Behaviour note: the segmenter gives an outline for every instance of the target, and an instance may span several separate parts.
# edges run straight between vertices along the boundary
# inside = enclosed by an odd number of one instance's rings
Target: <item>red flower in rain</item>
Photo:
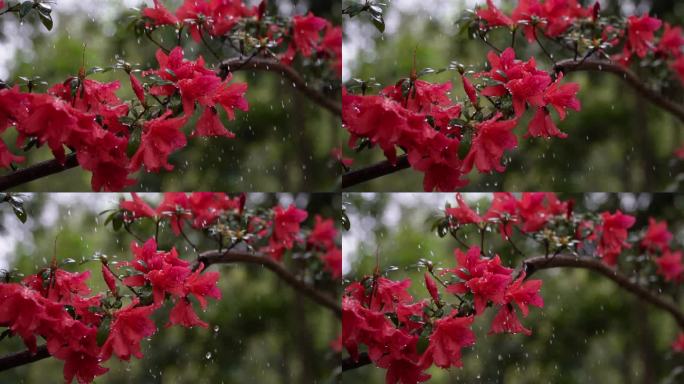
[[[156,327],[154,323],[150,318],[151,314],[155,310],[154,306],[138,306],[139,302],[136,298],[130,305],[114,313],[114,315],[109,335],[102,347],[101,359],[106,360],[113,354],[123,360],[129,360],[131,355],[139,359],[143,357],[140,347],[140,343],[142,339],[152,336],[156,331]]]

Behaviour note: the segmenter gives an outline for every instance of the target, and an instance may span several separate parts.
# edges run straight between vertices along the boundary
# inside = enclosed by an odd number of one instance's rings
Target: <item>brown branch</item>
[[[272,271],[280,278],[288,284],[317,303],[333,311],[336,316],[341,318],[342,311],[339,302],[334,298],[320,292],[313,287],[300,280],[288,271],[282,264],[263,254],[238,251],[230,251],[220,252],[216,250],[204,252],[198,257],[197,262],[202,263],[207,267],[213,264],[244,263],[248,263],[260,265]]]
[[[16,171],[6,175],[0,176],[0,191],[4,191],[36,180],[45,177],[65,171],[76,167],[79,165],[76,154],[69,154],[66,158],[65,165],[60,164],[56,159],[45,161]]]
[[[392,165],[389,161],[385,160],[370,166],[346,173],[342,177],[342,188],[344,189],[384,176],[391,174],[395,172],[409,168],[410,166],[407,155],[402,155],[397,158],[396,165]]]
[[[633,282],[626,276],[609,266],[599,259],[562,254],[551,257],[539,256],[530,258],[523,261],[524,270],[527,278],[539,270],[563,267],[587,269],[596,272],[613,281],[622,288],[630,292],[643,301],[668,312],[673,316],[680,328],[684,329],[684,312],[681,311],[674,302],[667,300],[639,285]]]
[[[350,357],[342,360],[342,371],[350,370],[358,368],[372,363],[368,354],[364,352],[364,353],[359,354],[357,362]]]
[[[305,79],[294,69],[290,66],[286,65],[275,59],[260,57],[246,57],[244,58],[233,58],[223,61],[221,68],[222,71],[233,72],[239,70],[257,70],[274,72],[290,80],[297,89],[310,99],[338,116],[342,117],[342,109],[341,105],[330,97],[319,91],[309,86]]]
[[[621,78],[626,82],[640,94],[651,102],[674,115],[674,116],[684,123],[684,105],[675,102],[665,97],[660,93],[650,88],[641,80],[639,76],[629,69],[614,63],[602,60],[591,59],[580,61],[570,59],[560,61],[554,65],[555,72],[565,72],[563,73],[582,71],[595,71],[612,73]]]
[[[11,369],[16,367],[34,362],[50,357],[50,355],[46,346],[41,346],[37,348],[36,354],[32,354],[29,350],[25,351],[11,354],[0,357],[0,372]]]

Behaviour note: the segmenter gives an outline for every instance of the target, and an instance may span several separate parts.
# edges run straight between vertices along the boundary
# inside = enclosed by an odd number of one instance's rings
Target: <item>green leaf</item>
[[[385,27],[385,23],[382,14],[376,15],[378,14],[372,14],[371,12],[371,15],[372,21],[377,30],[381,32],[382,33],[384,33]]]
[[[345,212],[343,212],[342,215],[342,225],[345,230],[348,231],[350,230],[351,224],[349,219]]]
[[[53,21],[52,17],[49,13],[45,14],[41,12],[39,12],[40,21],[45,27],[48,31],[51,31],[53,27]]]
[[[23,207],[24,206],[18,207],[13,205],[13,210],[15,214],[16,217],[23,223],[25,223],[27,220],[27,215]]]
[[[60,263],[61,266],[65,266],[65,265],[77,263],[75,262],[77,261],[72,258],[67,258],[63,260]]]
[[[363,4],[352,4],[347,7],[347,8],[343,9],[342,14],[346,14],[351,18],[355,17],[356,16],[365,10],[365,5]]]
[[[20,18],[22,19],[29,15],[32,10],[34,9],[34,5],[33,1],[26,1],[21,4],[20,8],[19,13]]]
[[[122,228],[123,224],[123,218],[119,215],[118,215],[113,218],[112,223],[113,228],[115,231],[119,231]]]

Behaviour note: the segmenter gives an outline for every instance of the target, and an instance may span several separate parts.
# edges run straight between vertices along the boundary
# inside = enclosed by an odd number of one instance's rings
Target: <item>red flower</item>
[[[468,184],[468,180],[463,180],[462,164],[458,154],[459,140],[454,138],[449,138],[440,132],[430,138],[425,139],[423,143],[415,143],[415,148],[410,148],[408,153],[409,161],[413,168],[418,170],[424,172],[423,187],[425,191],[430,192],[434,190],[443,191],[452,191]]]
[[[551,215],[543,204],[547,194],[540,192],[535,193],[523,193],[521,200],[516,203],[522,225],[523,223],[521,230],[526,233],[540,231],[547,222]]]
[[[682,254],[680,251],[676,251],[665,250],[662,256],[655,259],[655,261],[658,267],[658,273],[667,281],[672,281],[678,283],[684,281],[684,264],[682,264]]]
[[[308,215],[306,211],[298,209],[295,205],[290,205],[288,209],[284,209],[280,206],[276,206],[274,210],[274,224],[273,233],[269,241],[270,252],[271,256],[277,260],[282,259],[282,254],[285,249],[292,249],[299,233],[300,229],[300,223],[304,221]]]
[[[482,222],[482,218],[473,211],[467,204],[460,193],[456,193],[456,200],[459,207],[449,207],[445,209],[446,215],[454,218],[458,224],[462,225],[467,224],[477,224]]]
[[[165,264],[162,268],[153,270],[146,274],[145,278],[152,284],[154,302],[155,306],[161,306],[167,293],[175,297],[181,297],[185,296],[185,285],[186,279],[190,276],[191,270],[186,266],[173,266],[169,264]]]
[[[94,129],[90,141],[84,144],[78,149],[77,156],[79,163],[82,168],[92,172],[91,185],[93,191],[119,191],[128,186],[135,184],[135,180],[128,178],[129,172],[129,161],[126,151],[128,144],[128,138],[118,136],[93,124]]]
[[[216,91],[213,97],[214,102],[221,105],[225,110],[230,121],[235,119],[235,108],[245,112],[249,111],[249,105],[245,95],[248,89],[248,85],[245,83],[236,83],[228,84],[232,79],[232,74],[229,74]]]
[[[9,168],[12,163],[17,163],[22,162],[26,159],[21,156],[17,156],[10,152],[7,146],[4,141],[0,138],[0,168]]]
[[[477,104],[477,93],[475,88],[467,77],[463,76],[462,77],[462,78],[464,89],[469,99],[473,105]]]
[[[579,90],[579,84],[575,83],[559,84],[563,78],[563,74],[561,71],[556,80],[544,91],[544,103],[553,107],[557,112],[561,120],[564,120],[566,116],[566,109],[572,109],[576,111],[580,111],[581,107],[580,101],[575,97]]]
[[[144,8],[142,11],[143,16],[150,18],[154,23],[155,26],[168,25],[176,25],[178,22],[178,18],[174,15],[159,2],[159,0],[154,0],[154,8]]]
[[[543,137],[550,138],[552,137],[567,138],[568,135],[560,131],[553,121],[547,108],[545,107],[541,107],[536,109],[536,113],[529,123],[528,130],[524,137]]]
[[[486,21],[489,27],[507,26],[509,27],[513,25],[513,20],[507,16],[494,5],[492,0],[487,0],[487,4],[488,8],[478,8],[476,11],[476,15],[480,18]]]
[[[676,73],[681,81],[684,85],[684,55],[683,55],[673,62],[672,61],[671,67]]]
[[[111,292],[116,296],[117,292],[116,279],[112,272],[103,264],[101,268],[102,274],[106,284]]]
[[[308,245],[317,246],[326,249],[334,246],[336,237],[338,232],[332,219],[325,219],[316,214],[314,227],[307,239]]]
[[[644,58],[653,47],[654,32],[661,28],[662,21],[656,18],[649,17],[648,15],[643,15],[642,17],[630,16],[627,21],[628,41],[628,47],[631,52],[636,54],[639,58]]]
[[[120,203],[120,208],[125,211],[123,216],[128,220],[134,220],[140,218],[152,218],[156,216],[155,212],[145,201],[141,199],[137,193],[133,192],[131,195],[133,200],[131,201],[122,200]]]
[[[170,313],[169,321],[166,325],[167,328],[173,325],[180,325],[189,328],[196,326],[207,328],[208,324],[200,319],[194,311],[190,302],[187,298],[180,298],[176,303]]]
[[[435,321],[433,331],[429,339],[429,345],[422,356],[421,361],[425,363],[432,363],[441,368],[458,367],[462,367],[461,354],[461,349],[475,344],[475,336],[471,329],[474,318],[473,316],[463,317],[457,317],[457,311],[453,310],[451,314]]]
[[[177,193],[170,192],[164,194],[164,198],[161,204],[156,209],[157,214],[166,217],[170,217],[172,231],[176,236],[180,235],[183,226],[184,220],[190,220],[192,217],[192,213],[190,210],[190,201],[185,193]]]
[[[539,307],[543,307],[544,303],[542,298],[539,294],[542,284],[542,280],[531,280],[525,281],[525,272],[522,272],[519,277],[508,286],[506,294],[506,300],[510,303],[514,303],[518,305],[524,317],[528,315],[529,310],[528,306],[531,305]]]
[[[45,94],[34,94],[31,98],[31,103],[28,116],[17,125],[17,130],[20,132],[19,141],[22,142],[24,137],[37,137],[41,144],[47,143],[56,159],[63,165],[66,159],[64,145],[72,132],[76,130],[77,119],[73,113],[73,109],[65,102],[52,96]]]
[[[131,73],[129,77],[130,77],[131,84],[132,88],[133,89],[136,96],[143,105],[147,104],[146,103],[145,100],[145,96],[143,87],[140,81]]]
[[[520,117],[525,111],[525,106],[527,102],[534,107],[540,107],[544,105],[544,93],[551,82],[550,76],[544,72],[539,72],[535,73],[526,73],[520,78],[511,80],[507,82],[505,87],[512,94],[513,105],[516,117]]]
[[[187,123],[189,117],[167,118],[173,113],[167,110],[161,117],[144,122],[143,132],[140,146],[131,160],[131,169],[135,171],[144,165],[147,170],[153,172],[158,172],[163,168],[170,171],[174,168],[168,161],[168,156],[173,152],[187,145],[186,137],[180,129]]]
[[[521,324],[513,309],[512,304],[504,304],[500,309],[496,316],[494,318],[489,333],[510,333],[514,334],[521,333],[529,336],[532,332]]]
[[[177,9],[176,14],[179,20],[189,25],[189,29],[192,37],[197,43],[201,43],[201,28],[206,25],[206,20],[212,16],[212,14],[209,3],[203,0],[185,0],[183,4]]]
[[[45,279],[45,275],[41,273],[29,276],[23,279],[23,283],[40,293],[48,299],[54,302],[70,305],[75,297],[90,294],[91,291],[86,282],[90,277],[90,271],[80,272],[68,272],[61,269],[56,269],[49,277],[51,285]]]
[[[340,249],[336,247],[332,247],[322,256],[324,263],[324,269],[328,271],[331,275],[333,279],[339,279],[342,275],[342,254]]]
[[[669,23],[665,23],[665,28],[662,36],[658,45],[658,51],[668,56],[675,57],[680,57],[682,54],[682,50],[681,50],[684,45],[684,36],[682,33],[682,27],[674,27],[673,29]]]
[[[439,302],[440,301],[439,292],[437,288],[436,284],[428,272],[425,272],[424,276],[425,282],[426,287],[432,298],[435,302]]]
[[[110,370],[99,365],[102,363],[97,356],[82,352],[67,352],[67,354],[63,356],[65,361],[64,370],[63,368],[65,382],[70,383],[75,377],[80,384],[85,384],[92,383],[97,376],[101,376]]]
[[[204,268],[204,264],[201,262],[199,268],[189,276],[185,282],[185,291],[187,295],[193,294],[198,301],[202,309],[206,309],[207,305],[206,297],[210,297],[215,299],[220,300],[222,296],[217,284],[220,274],[217,272],[208,272],[201,274]]]
[[[626,242],[627,236],[627,229],[633,226],[635,220],[634,216],[624,215],[619,209],[614,215],[607,212],[601,214],[603,222],[600,228],[602,232],[599,242],[598,249],[598,253],[604,260],[607,264],[612,266],[617,263],[617,258],[624,248],[630,248],[630,245]]]
[[[675,342],[673,342],[672,347],[675,352],[684,352],[684,333],[680,333],[677,338]]]
[[[669,243],[673,237],[672,233],[668,231],[667,222],[663,221],[658,223],[654,218],[649,218],[649,226],[641,242],[641,245],[648,250],[654,251],[655,250],[661,251],[668,247]]]
[[[286,63],[291,63],[294,58],[294,48],[305,57],[310,57],[317,47],[321,39],[320,33],[327,25],[327,20],[314,16],[311,12],[305,16],[294,16],[292,30],[292,42],[283,60]]]
[[[493,171],[502,172],[506,169],[501,163],[501,159],[505,150],[517,147],[517,137],[511,132],[517,124],[517,120],[510,120],[498,121],[503,115],[498,111],[495,116],[488,120],[475,124],[476,131],[470,151],[464,160],[463,169],[467,174],[475,165],[479,171],[483,173]]]
[[[106,361],[113,353],[120,359],[128,361],[132,355],[139,359],[143,357],[140,347],[140,341],[145,338],[152,336],[156,331],[156,327],[150,317],[152,313],[155,309],[154,306],[138,306],[138,300],[134,299],[130,305],[114,313],[113,319],[109,335],[102,347],[101,358]]]

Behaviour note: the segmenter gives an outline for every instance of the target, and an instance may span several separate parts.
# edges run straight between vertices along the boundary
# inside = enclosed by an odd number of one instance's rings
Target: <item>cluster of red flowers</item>
[[[148,171],[158,171],[162,168],[169,170],[173,168],[167,161],[168,155],[186,145],[186,138],[181,129],[193,114],[196,102],[205,109],[192,135],[235,137],[232,133],[226,131],[217,115],[216,104],[220,105],[227,111],[229,118],[234,119],[234,109],[248,110],[248,105],[244,95],[248,85],[241,83],[229,84],[230,76],[223,80],[206,67],[201,57],[195,62],[185,60],[180,46],[167,56],[159,50],[157,57],[161,68],[144,73],[158,76],[169,84],[150,87],[150,94],[156,96],[171,96],[179,93],[183,102],[184,115],[170,118],[173,112],[168,110],[142,124],[142,137],[136,153],[130,159],[126,153],[132,134],[132,127],[121,122],[123,117],[127,117],[132,109],[115,95],[120,86],[119,82],[102,83],[82,76],[69,78],[64,83],[53,86],[46,94],[21,92],[18,86],[0,91],[0,133],[15,124],[18,134],[17,146],[22,146],[27,138],[35,139],[39,145],[47,144],[58,161],[63,164],[66,160],[65,147],[75,151],[81,167],[93,173],[91,185],[94,191],[104,190],[118,191],[135,182],[127,177],[144,165]],[[7,168],[11,163],[24,160],[9,151],[5,143],[0,141],[0,167]],[[133,88],[141,103],[145,105],[144,91],[138,79],[131,75]]]
[[[152,316],[167,302],[173,303],[166,327],[177,325],[188,327],[209,327],[196,313],[191,298],[197,301],[201,309],[207,309],[207,298],[220,299],[222,294],[217,285],[220,276],[218,272],[206,272],[202,263],[194,265],[180,257],[176,249],[160,250],[154,236],[143,243],[131,242],[132,260],[115,263],[101,256],[103,280],[110,291],[93,295],[87,284],[91,271],[72,273],[60,268],[54,258],[51,265],[17,283],[0,283],[0,327],[8,327],[11,332],[21,337],[31,352],[36,353],[38,336],[44,338],[50,355],[64,361],[64,378],[69,384],[75,377],[79,383],[89,383],[108,370],[101,365],[113,356],[128,361],[131,356],[143,358],[140,342],[158,331]],[[183,235],[186,224],[198,229],[209,229],[227,215],[242,216],[245,211],[245,194],[232,198],[222,193],[167,193],[157,207],[153,208],[136,194],[132,194],[132,199],[120,201],[120,210],[115,211],[129,226],[137,220],[151,218],[160,224],[162,220],[167,221],[175,236]],[[308,214],[294,207],[286,209],[276,205],[273,210],[272,220],[267,221],[251,215],[246,230],[232,229],[233,236],[240,236],[248,243],[270,236],[269,247],[277,247],[280,253],[271,256],[280,258],[284,249],[292,249],[296,241],[308,250],[321,255],[323,266],[335,280],[341,276],[341,253],[337,245],[337,231],[332,220],[316,216],[314,228],[306,236],[302,236],[299,224]],[[135,292],[128,305],[122,308],[126,291],[121,291],[121,285]],[[98,338],[104,331],[105,339]]]
[[[163,305],[166,299],[175,301],[167,327],[176,324],[188,327],[197,326],[208,326],[195,314],[188,296],[193,295],[205,309],[207,296],[220,300],[221,294],[216,285],[219,277],[218,272],[207,272],[201,275],[202,267],[193,272],[188,262],[179,258],[175,248],[168,251],[158,251],[155,239],[150,239],[142,247],[134,242],[131,247],[135,257],[134,261],[119,264],[132,267],[141,273],[125,278],[122,283],[131,287],[150,286],[154,293],[154,303],[144,305],[136,296],[127,307],[122,308],[115,275],[107,264],[103,262],[102,273],[111,293],[89,296],[92,292],[86,284],[91,272],[73,273],[52,266],[26,278],[20,283],[0,284],[0,326],[7,327],[22,338],[30,351],[35,353],[37,335],[47,340],[47,349],[52,356],[65,361],[64,378],[68,384],[75,378],[81,383],[89,383],[108,370],[101,365],[114,355],[123,360],[129,360],[131,355],[142,359],[140,341],[155,334],[158,329],[152,319],[153,313]],[[98,329],[107,330],[105,343],[98,344]]]
[[[515,59],[515,52],[509,48],[499,56],[494,51],[487,54],[492,70],[474,75],[496,85],[485,86],[479,94],[491,98],[506,98],[512,101],[513,109],[506,120],[500,110],[479,121],[466,114],[459,120],[466,105],[452,102],[448,96],[452,83],[434,84],[421,80],[404,81],[386,88],[378,95],[351,95],[343,91],[343,123],[352,135],[350,145],[354,145],[358,138],[366,138],[381,148],[392,163],[396,163],[396,146],[407,152],[409,161],[413,168],[425,173],[424,186],[425,191],[439,190],[448,191],[465,186],[468,181],[461,178],[475,167],[481,172],[504,172],[505,166],[501,163],[504,152],[517,146],[518,141],[513,132],[528,105],[536,111],[524,137],[568,137],[556,127],[550,116],[549,107],[553,107],[562,119],[566,118],[567,109],[580,110],[580,103],[576,97],[580,85],[573,83],[561,84],[562,74],[553,81],[550,73],[537,69],[534,57],[525,62]],[[465,75],[463,81],[466,93],[471,104],[479,111],[478,90]],[[467,133],[471,133],[470,150],[462,160],[457,152]]]
[[[343,301],[343,345],[353,359],[358,360],[360,346],[365,344],[370,360],[379,367],[387,369],[387,383],[413,383],[426,381],[430,376],[424,372],[433,364],[441,368],[460,367],[462,349],[476,343],[471,327],[473,321],[490,307],[496,311],[488,333],[532,334],[520,321],[516,306],[523,317],[527,317],[530,306],[543,307],[544,302],[539,293],[543,281],[528,280],[524,269],[518,272],[504,266],[498,255],[488,255],[478,246],[469,246],[466,251],[455,249],[456,268],[437,270],[427,261],[421,263],[429,269],[425,274],[425,284],[431,300],[416,300],[407,292],[412,280],[392,281],[377,273],[346,286]],[[618,211],[614,213],[604,212],[599,215],[584,215],[573,211],[573,201],[561,201],[554,193],[523,193],[519,198],[509,193],[496,193],[488,210],[482,215],[470,208],[460,194],[456,195],[456,206],[447,205],[443,224],[448,231],[459,231],[462,227],[472,225],[480,231],[495,229],[509,242],[515,230],[548,245],[547,252],[569,251],[578,254],[593,249],[606,264],[616,266],[619,255],[630,248],[628,230],[635,224],[635,218]],[[666,223],[649,219],[649,226],[637,236],[640,251],[645,252],[655,263],[664,281],[679,284],[684,280],[684,268],[681,252],[670,249],[671,236]],[[684,351],[684,334],[672,346],[677,351]],[[451,296],[442,296],[437,288],[441,285]],[[448,303],[448,297],[458,298],[456,303]],[[427,347],[421,344],[422,339],[428,341]]]
[[[600,3],[596,2],[584,9],[577,0],[547,0],[543,1],[535,0],[521,0],[509,16],[504,13],[493,4],[492,0],[487,0],[487,8],[477,8],[476,13],[480,20],[486,22],[486,27],[490,28],[503,27],[514,28],[521,27],[530,42],[536,40],[538,31],[551,38],[556,38],[567,33],[575,26],[580,26],[583,21],[588,20],[597,22],[600,16]],[[608,43],[610,47],[618,47],[622,44],[622,53],[613,56],[614,60],[626,66],[630,64],[631,59],[636,55],[640,60],[651,54],[658,58],[668,60],[670,66],[684,83],[684,36],[680,27],[674,27],[646,14],[641,16],[631,16],[626,19],[623,26],[608,25],[603,31],[603,41]],[[655,35],[664,25],[664,30],[658,40]]]
[[[261,249],[275,260],[281,261],[285,251],[292,250],[297,245],[320,256],[324,268],[335,280],[341,276],[341,251],[337,244],[338,232],[333,220],[316,215],[313,229],[307,233],[302,232],[301,223],[308,218],[308,213],[292,205],[287,208],[278,205],[272,208],[270,217],[250,216],[248,224],[241,235],[240,241],[255,247],[264,239],[269,240]],[[182,193],[165,193],[163,201],[155,208],[151,207],[134,192],[131,200],[125,200],[120,203],[126,221],[131,222],[139,219],[148,218],[159,220],[169,220],[170,227],[177,236],[182,234],[187,223],[194,229],[207,230],[220,224],[220,219],[227,214],[243,216],[245,201],[244,195],[232,198],[222,193],[199,192],[190,194]]]
[[[264,20],[267,9],[267,0],[262,1],[258,6],[250,7],[244,4],[244,0],[187,0],[176,10],[175,14],[170,11],[158,0],[154,0],[154,8],[143,8],[142,13],[150,22],[150,26],[156,27],[168,25],[177,28],[188,28],[193,39],[198,43],[202,42],[202,33],[212,37],[222,37],[234,30],[237,25],[244,21],[252,21],[259,23]],[[274,41],[280,46],[287,39],[287,51],[280,57],[285,64],[291,64],[297,54],[310,59],[315,54],[319,57],[329,60],[336,72],[341,76],[342,38],[342,31],[340,27],[335,27],[328,21],[310,13],[304,16],[294,16],[288,26],[282,27],[276,23],[269,23],[264,37]]]

